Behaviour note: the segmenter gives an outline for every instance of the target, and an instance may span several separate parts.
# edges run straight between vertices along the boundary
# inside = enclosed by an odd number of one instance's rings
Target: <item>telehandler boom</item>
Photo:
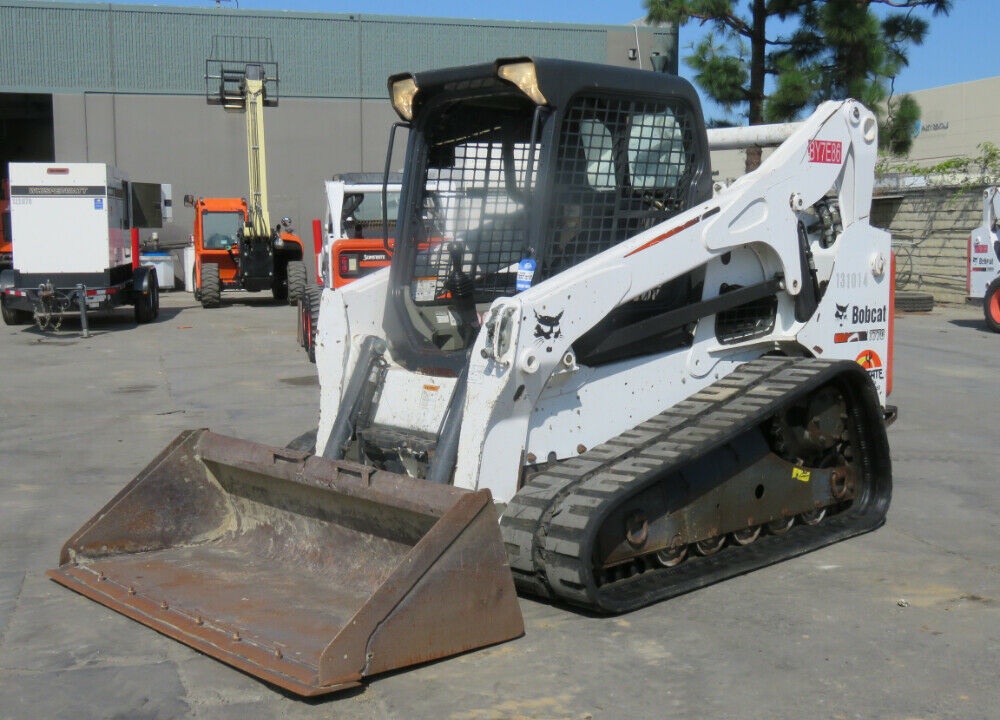
[[[194,284],[196,297],[207,308],[219,307],[223,290],[271,291],[274,299],[296,305],[305,292],[307,279],[302,240],[291,231],[288,217],[272,227],[270,219],[264,123],[264,107],[277,105],[277,63],[270,60],[238,61],[230,56],[245,57],[244,46],[255,40],[262,46],[254,51],[268,58],[272,56],[269,39],[218,36],[213,39],[213,57],[206,60],[206,97],[209,103],[220,105],[227,111],[241,113],[245,122],[249,195],[245,198],[196,198],[187,194],[183,200],[195,213],[193,239],[195,251]]]

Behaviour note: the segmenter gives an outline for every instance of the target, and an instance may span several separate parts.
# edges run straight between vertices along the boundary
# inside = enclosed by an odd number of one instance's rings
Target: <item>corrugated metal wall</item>
[[[205,66],[214,35],[270,37],[279,67],[281,97],[356,98],[384,98],[386,77],[392,73],[487,61],[509,54],[531,54],[607,63],[607,26],[448,20],[341,14],[282,13],[216,9],[0,0],[0,92],[99,92],[188,95],[203,94]],[[668,36],[670,32],[639,28],[641,34]]]
[[[167,243],[182,242],[190,232],[194,214],[179,202],[184,193],[238,198],[247,188],[244,118],[205,103],[205,72],[215,36],[268,38],[280,71],[280,108],[266,110],[271,211],[276,215],[291,215],[306,232],[311,219],[326,213],[322,181],[336,173],[380,170],[384,167],[388,130],[396,118],[387,101],[386,77],[393,73],[491,61],[498,57],[528,54],[629,65],[628,52],[638,42],[641,56],[676,47],[676,32],[641,27],[464,21],[349,14],[314,14],[223,9],[54,2],[39,0],[0,0],[0,93],[40,93],[52,96],[53,160],[106,162],[118,165],[133,178],[174,184],[175,221],[158,233]],[[0,144],[0,165],[17,158],[11,146]],[[399,169],[405,142],[399,139],[392,163]]]

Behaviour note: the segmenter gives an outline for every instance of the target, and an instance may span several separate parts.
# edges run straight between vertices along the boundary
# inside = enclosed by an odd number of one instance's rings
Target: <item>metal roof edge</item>
[[[145,5],[126,3],[92,2],[85,0],[0,0],[0,7],[46,9],[65,9],[98,12],[133,12],[184,15],[227,15],[233,17],[289,18],[354,22],[395,23],[405,22],[409,24],[493,27],[497,26],[560,30],[601,31],[635,29],[641,32],[654,34],[674,32],[671,28],[662,26],[654,27],[629,23],[617,24],[588,24],[478,18],[456,18],[374,14],[342,12],[338,13],[324,13],[283,10],[279,11],[233,8],[214,8],[163,4]]]

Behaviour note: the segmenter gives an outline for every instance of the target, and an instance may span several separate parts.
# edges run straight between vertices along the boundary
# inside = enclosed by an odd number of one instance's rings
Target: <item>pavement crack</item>
[[[960,559],[972,565],[977,566],[986,570],[990,573],[995,573],[1000,572],[1000,566],[987,563],[970,556],[957,551],[951,547],[932,542],[920,536],[895,526],[894,531],[900,535],[912,541],[933,549],[945,555]]]
[[[0,629],[0,647],[3,647],[5,643],[10,624],[10,620],[19,606],[23,592],[27,575],[27,572],[20,572],[20,582],[16,593],[13,602],[8,618]]]

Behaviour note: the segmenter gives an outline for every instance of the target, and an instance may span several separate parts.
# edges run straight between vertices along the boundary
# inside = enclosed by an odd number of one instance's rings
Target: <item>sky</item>
[[[627,25],[645,16],[642,0],[614,0],[602,2],[583,0],[514,0],[486,3],[461,0],[316,0],[221,0],[223,6],[276,11],[296,11],[512,20],[544,22]],[[894,88],[898,94],[1000,75],[1000,0],[953,0],[953,10],[948,17],[921,15],[930,21],[930,32],[923,45],[910,48],[910,64],[896,80]],[[694,21],[680,28],[681,75],[691,79],[692,72],[684,63],[684,58],[705,31]],[[131,4],[183,5],[205,7],[215,6],[215,0],[175,0],[166,2],[149,0],[131,0]],[[706,115],[715,116],[711,108],[706,108]]]

